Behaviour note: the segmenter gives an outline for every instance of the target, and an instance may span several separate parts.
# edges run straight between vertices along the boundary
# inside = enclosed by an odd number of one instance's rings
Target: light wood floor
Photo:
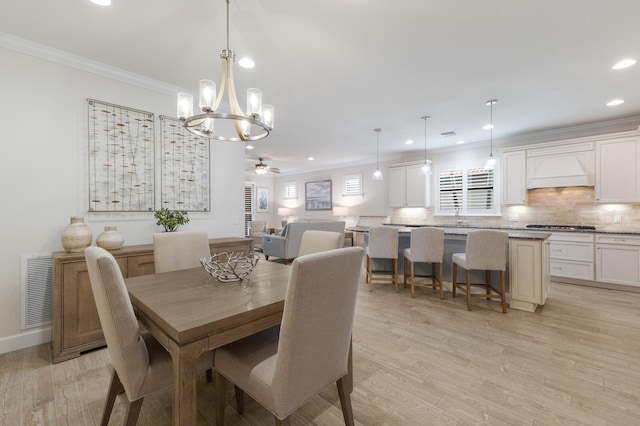
[[[640,425],[640,294],[554,283],[547,304],[535,314],[512,310],[505,315],[500,312],[499,303],[476,299],[473,312],[468,312],[463,298],[439,300],[435,291],[420,287],[414,300],[407,289],[396,294],[390,285],[377,285],[371,293],[362,281],[359,294],[354,332],[355,387],[352,398],[356,424],[366,425]],[[48,344],[0,355],[0,425],[98,425],[110,377],[109,355],[105,349],[93,351],[76,359],[53,365]],[[337,391],[331,386],[295,413],[292,424],[338,425],[342,422]],[[146,398],[138,425],[170,425],[171,390],[167,389]],[[227,425],[273,425],[272,416],[248,398],[246,412],[241,418],[230,404],[227,408]],[[200,377],[198,406],[201,425],[214,424],[212,401],[213,386]],[[110,424],[122,424],[122,405],[119,400]],[[229,388],[226,401],[234,400]]]

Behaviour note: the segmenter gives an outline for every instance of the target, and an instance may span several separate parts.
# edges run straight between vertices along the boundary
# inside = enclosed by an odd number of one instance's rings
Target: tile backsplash
[[[432,209],[418,208],[399,208],[393,210],[392,223],[421,224],[455,224],[459,219],[466,225],[493,225],[523,227],[528,224],[581,225],[591,225],[600,230],[623,231],[640,231],[640,204],[595,204],[594,187],[565,187],[563,188],[544,188],[528,190],[528,201],[526,206],[502,206],[502,216],[485,217],[469,216],[454,217],[450,216],[434,216]]]

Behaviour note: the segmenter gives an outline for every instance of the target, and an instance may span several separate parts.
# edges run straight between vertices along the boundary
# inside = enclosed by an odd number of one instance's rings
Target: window
[[[253,207],[254,193],[254,184],[246,184],[244,188],[244,199],[245,209],[244,218],[245,232],[245,236],[249,236],[250,232],[250,223],[253,219],[254,205]]]
[[[359,196],[363,195],[362,192],[362,174],[353,174],[349,175],[345,175],[343,178],[343,196]]]
[[[297,186],[296,182],[288,182],[284,184],[284,199],[297,199]]]
[[[464,166],[450,167],[444,166],[438,167],[436,171],[437,181],[437,192],[438,196],[435,215],[466,215],[470,216],[495,215],[500,214],[497,190],[495,183],[495,170],[488,170],[473,164]]]

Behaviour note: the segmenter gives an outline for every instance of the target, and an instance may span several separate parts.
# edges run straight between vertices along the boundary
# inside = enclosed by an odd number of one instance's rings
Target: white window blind
[[[296,182],[286,182],[284,186],[284,199],[297,199],[297,186]]]
[[[493,170],[488,170],[481,168],[477,168],[467,170],[467,210],[492,210],[494,205],[494,174]]]
[[[461,209],[463,205],[463,170],[449,170],[440,172],[439,177],[440,189],[439,191],[440,211],[449,211],[453,212],[457,209]]]
[[[343,176],[343,196],[354,196],[358,195],[358,196],[362,195],[362,174],[351,174]]]
[[[244,190],[244,199],[245,209],[244,218],[245,232],[245,236],[249,236],[250,230],[250,223],[253,219],[254,205],[253,207],[254,193],[254,184],[245,185]]]
[[[435,215],[496,215],[500,213],[495,182],[495,170],[488,170],[473,163],[468,165],[454,167],[440,166],[437,171],[437,191],[438,197]]]

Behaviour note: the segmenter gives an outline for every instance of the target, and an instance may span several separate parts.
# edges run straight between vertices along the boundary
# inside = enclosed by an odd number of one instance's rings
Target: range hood
[[[561,152],[564,150],[551,150],[547,148],[543,150],[531,150],[527,152],[527,189],[553,187],[584,186],[594,186],[594,181],[595,157],[593,149],[574,152]]]

